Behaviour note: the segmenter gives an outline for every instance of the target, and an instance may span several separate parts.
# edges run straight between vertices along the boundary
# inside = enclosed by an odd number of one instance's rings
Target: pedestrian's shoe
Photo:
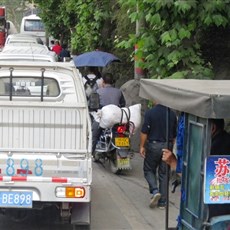
[[[158,193],[155,193],[151,199],[149,207],[152,208],[156,207],[160,198],[161,198],[161,194],[157,192]]]
[[[158,205],[157,205],[159,209],[165,209],[166,207],[166,202],[158,202]]]

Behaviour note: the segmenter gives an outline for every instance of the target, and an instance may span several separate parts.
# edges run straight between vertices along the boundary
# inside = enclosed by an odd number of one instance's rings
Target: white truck
[[[1,62],[0,75],[0,212],[8,215],[15,219],[18,215],[22,219],[32,209],[41,209],[48,206],[55,206],[60,212],[60,216],[73,224],[73,229],[77,225],[85,225],[88,229],[90,225],[91,189],[92,177],[92,165],[91,148],[92,142],[91,125],[84,88],[79,71],[71,63],[48,62],[12,62]]]

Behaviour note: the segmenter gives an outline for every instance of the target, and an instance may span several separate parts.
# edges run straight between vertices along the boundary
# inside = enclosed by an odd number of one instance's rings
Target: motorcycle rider
[[[104,73],[102,77],[103,81],[102,82],[102,87],[98,89],[97,89],[96,93],[97,92],[99,96],[99,100],[100,108],[107,105],[112,104],[116,105],[120,107],[124,107],[126,104],[124,96],[121,90],[113,86],[114,82],[113,76],[112,74],[107,72],[108,73]],[[98,125],[100,124],[94,120],[92,126],[92,151],[93,157],[96,147],[96,146],[98,139],[100,136],[102,128]]]

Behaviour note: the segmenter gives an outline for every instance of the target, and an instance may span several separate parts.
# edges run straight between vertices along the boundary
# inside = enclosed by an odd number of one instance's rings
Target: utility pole
[[[144,72],[140,65],[141,62],[143,62],[143,59],[139,58],[136,54],[137,54],[138,50],[140,47],[139,48],[137,43],[135,46],[135,48],[134,67],[134,79],[139,80],[142,78],[144,78]],[[137,20],[136,23],[136,36],[137,38],[140,34],[140,28],[143,27],[144,27],[144,21],[142,17],[141,19]],[[137,14],[139,11],[139,9],[138,2],[136,6]]]

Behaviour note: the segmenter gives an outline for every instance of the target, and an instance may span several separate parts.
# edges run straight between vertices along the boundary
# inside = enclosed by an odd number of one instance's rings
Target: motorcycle
[[[102,130],[100,137],[96,146],[95,154],[94,157],[94,161],[97,162],[106,163],[104,162],[109,161],[111,171],[115,174],[119,174],[121,171],[131,169],[131,164],[130,160],[132,156],[130,149],[130,133],[129,128],[130,124],[128,123],[126,124],[117,124],[115,125],[111,128],[106,128]]]

